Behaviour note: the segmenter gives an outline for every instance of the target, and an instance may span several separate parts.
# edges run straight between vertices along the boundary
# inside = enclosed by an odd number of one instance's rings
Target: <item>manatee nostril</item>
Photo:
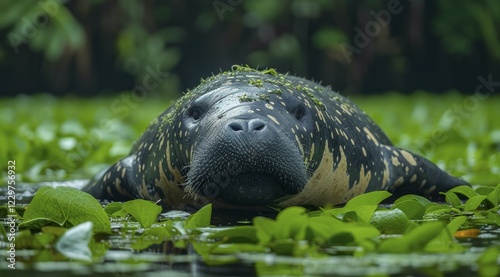
[[[265,122],[262,121],[258,119],[253,119],[248,122],[249,132],[255,131],[259,131],[263,130],[266,126]]]
[[[226,129],[227,127],[229,131],[237,132],[241,131],[246,133],[250,133],[256,131],[263,131],[266,127],[266,123],[263,121],[259,119],[252,119],[250,120],[235,120],[230,122],[226,125]]]
[[[233,121],[234,122],[230,122],[228,125],[229,128],[234,131],[243,131],[244,129],[244,128],[241,121]]]

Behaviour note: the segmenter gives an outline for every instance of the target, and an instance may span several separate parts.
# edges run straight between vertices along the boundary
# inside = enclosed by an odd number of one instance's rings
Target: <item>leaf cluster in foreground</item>
[[[34,260],[69,259],[98,263],[111,244],[104,237],[116,234],[130,238],[128,248],[142,250],[156,244],[171,241],[174,247],[183,248],[190,242],[206,263],[214,265],[237,262],[243,254],[260,254],[291,257],[323,258],[333,256],[361,257],[370,254],[439,253],[464,253],[469,249],[457,241],[456,237],[473,237],[478,235],[478,225],[500,225],[500,185],[494,188],[479,188],[474,190],[469,187],[457,187],[445,193],[446,203],[435,203],[416,195],[404,195],[389,206],[379,205],[383,200],[391,196],[390,192],[382,191],[371,192],[353,198],[345,206],[309,211],[303,207],[293,206],[280,211],[275,219],[263,217],[255,217],[250,225],[220,228],[210,227],[212,208],[209,204],[190,216],[164,216],[159,206],[152,202],[138,199],[122,203],[115,202],[103,207],[88,194],[69,187],[44,187],[39,190],[27,208],[19,210],[14,216],[18,217],[20,230],[15,238],[16,249],[38,249],[42,254]],[[500,253],[499,247],[491,247],[477,260],[477,264],[495,270],[497,261],[492,257]],[[0,236],[6,241],[6,233],[2,225]]]

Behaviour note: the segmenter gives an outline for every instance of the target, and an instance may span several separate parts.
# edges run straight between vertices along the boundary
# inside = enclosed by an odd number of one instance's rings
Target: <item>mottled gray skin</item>
[[[439,197],[439,192],[467,183],[449,175],[424,158],[394,146],[383,132],[368,116],[349,100],[328,88],[301,78],[277,73],[273,70],[259,71],[250,68],[238,67],[230,71],[224,72],[205,80],[157,118],[135,144],[129,155],[112,166],[101,176],[97,176],[83,189],[100,199],[119,200],[141,198],[160,202],[166,207],[181,209],[200,206],[210,202],[223,206],[255,206],[272,205],[280,207],[295,205],[307,205],[320,206],[344,203],[353,197],[366,192],[377,190],[388,190],[397,194],[416,193],[430,198]]]

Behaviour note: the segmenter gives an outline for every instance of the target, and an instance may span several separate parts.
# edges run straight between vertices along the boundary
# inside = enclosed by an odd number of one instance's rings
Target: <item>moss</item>
[[[273,90],[268,93],[273,94],[280,96],[284,93],[279,89],[275,89]]]
[[[286,80],[284,75],[280,75],[277,79],[265,79],[265,82],[271,83],[276,85],[279,86],[283,86],[293,91],[302,92],[308,96],[313,102],[314,103],[323,110],[327,109],[326,108],[324,104],[313,94],[314,90],[308,86],[303,84],[295,84],[287,80]],[[316,85],[315,88],[317,87]]]
[[[249,79],[248,82],[251,85],[258,87],[263,87],[263,83],[262,79]]]
[[[246,94],[242,94],[244,95],[239,96],[239,101],[242,102],[251,102],[255,100],[253,99],[247,95]]]
[[[326,110],[326,108],[324,104],[314,95],[312,89],[308,88],[310,87],[305,87],[301,89],[311,98],[311,99],[315,104],[316,105],[322,109],[322,110]]]
[[[265,94],[260,94],[258,97],[259,100],[268,101],[269,101],[269,95]]]
[[[280,74],[278,73],[277,73],[276,69],[272,68],[267,68],[263,70],[254,69],[247,65],[244,66],[240,65],[234,65],[231,67],[231,71],[234,72],[252,72],[264,74],[268,74],[273,76],[276,77]]]

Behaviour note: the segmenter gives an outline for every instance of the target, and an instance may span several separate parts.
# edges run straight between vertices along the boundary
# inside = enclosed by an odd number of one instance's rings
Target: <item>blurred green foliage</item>
[[[157,115],[173,103],[172,99],[149,98],[141,102],[122,102],[122,98],[130,93],[125,91],[119,96],[112,98],[100,98],[86,99],[70,97],[64,98],[56,98],[48,95],[24,96],[3,100],[0,104],[0,140],[0,160],[16,160],[17,179],[23,181],[62,180],[80,178],[88,178],[101,169],[127,155],[133,143]],[[418,92],[409,96],[391,92],[382,96],[356,97],[352,99],[378,123],[396,145],[423,155],[454,175],[461,176],[474,184],[493,185],[500,183],[500,123],[499,96],[492,96],[471,106],[471,97],[452,92],[438,98],[426,92]],[[6,164],[2,169],[2,178],[6,177]]]
[[[117,1],[7,0],[0,3],[0,33],[5,35],[5,41],[0,44],[0,80],[7,84],[5,93],[50,91],[64,94],[74,91],[87,94],[110,93],[141,85],[150,68],[158,67],[169,76],[151,90],[177,96],[182,88],[195,86],[200,78],[236,63],[247,64],[253,67],[272,67],[306,77],[333,83],[337,89],[347,89],[356,92],[396,90],[411,91],[418,89],[441,91],[454,88],[464,91],[474,90],[475,76],[492,73],[496,76],[500,74],[500,2],[494,0],[418,1],[275,0],[232,1],[220,0],[195,3],[187,1],[153,1],[123,0]],[[398,12],[386,18],[389,3],[397,3]],[[359,52],[347,53],[345,47],[355,47]]]
[[[0,2],[0,28],[8,28],[11,30],[7,36],[7,41],[17,54],[22,44],[29,44],[33,50],[42,52],[48,61],[53,61],[60,58],[66,51],[74,52],[83,47],[85,42],[84,29],[66,6],[59,4],[60,1],[48,1],[28,0],[24,1],[8,0]]]
[[[442,44],[445,49],[451,53],[455,54],[466,55],[470,54],[478,41],[484,41],[490,56],[495,59],[500,60],[500,38],[497,30],[500,25],[500,2],[493,0],[472,1],[462,0],[456,0],[454,1],[436,1],[439,8],[439,13],[434,20],[435,31],[442,39]]]

